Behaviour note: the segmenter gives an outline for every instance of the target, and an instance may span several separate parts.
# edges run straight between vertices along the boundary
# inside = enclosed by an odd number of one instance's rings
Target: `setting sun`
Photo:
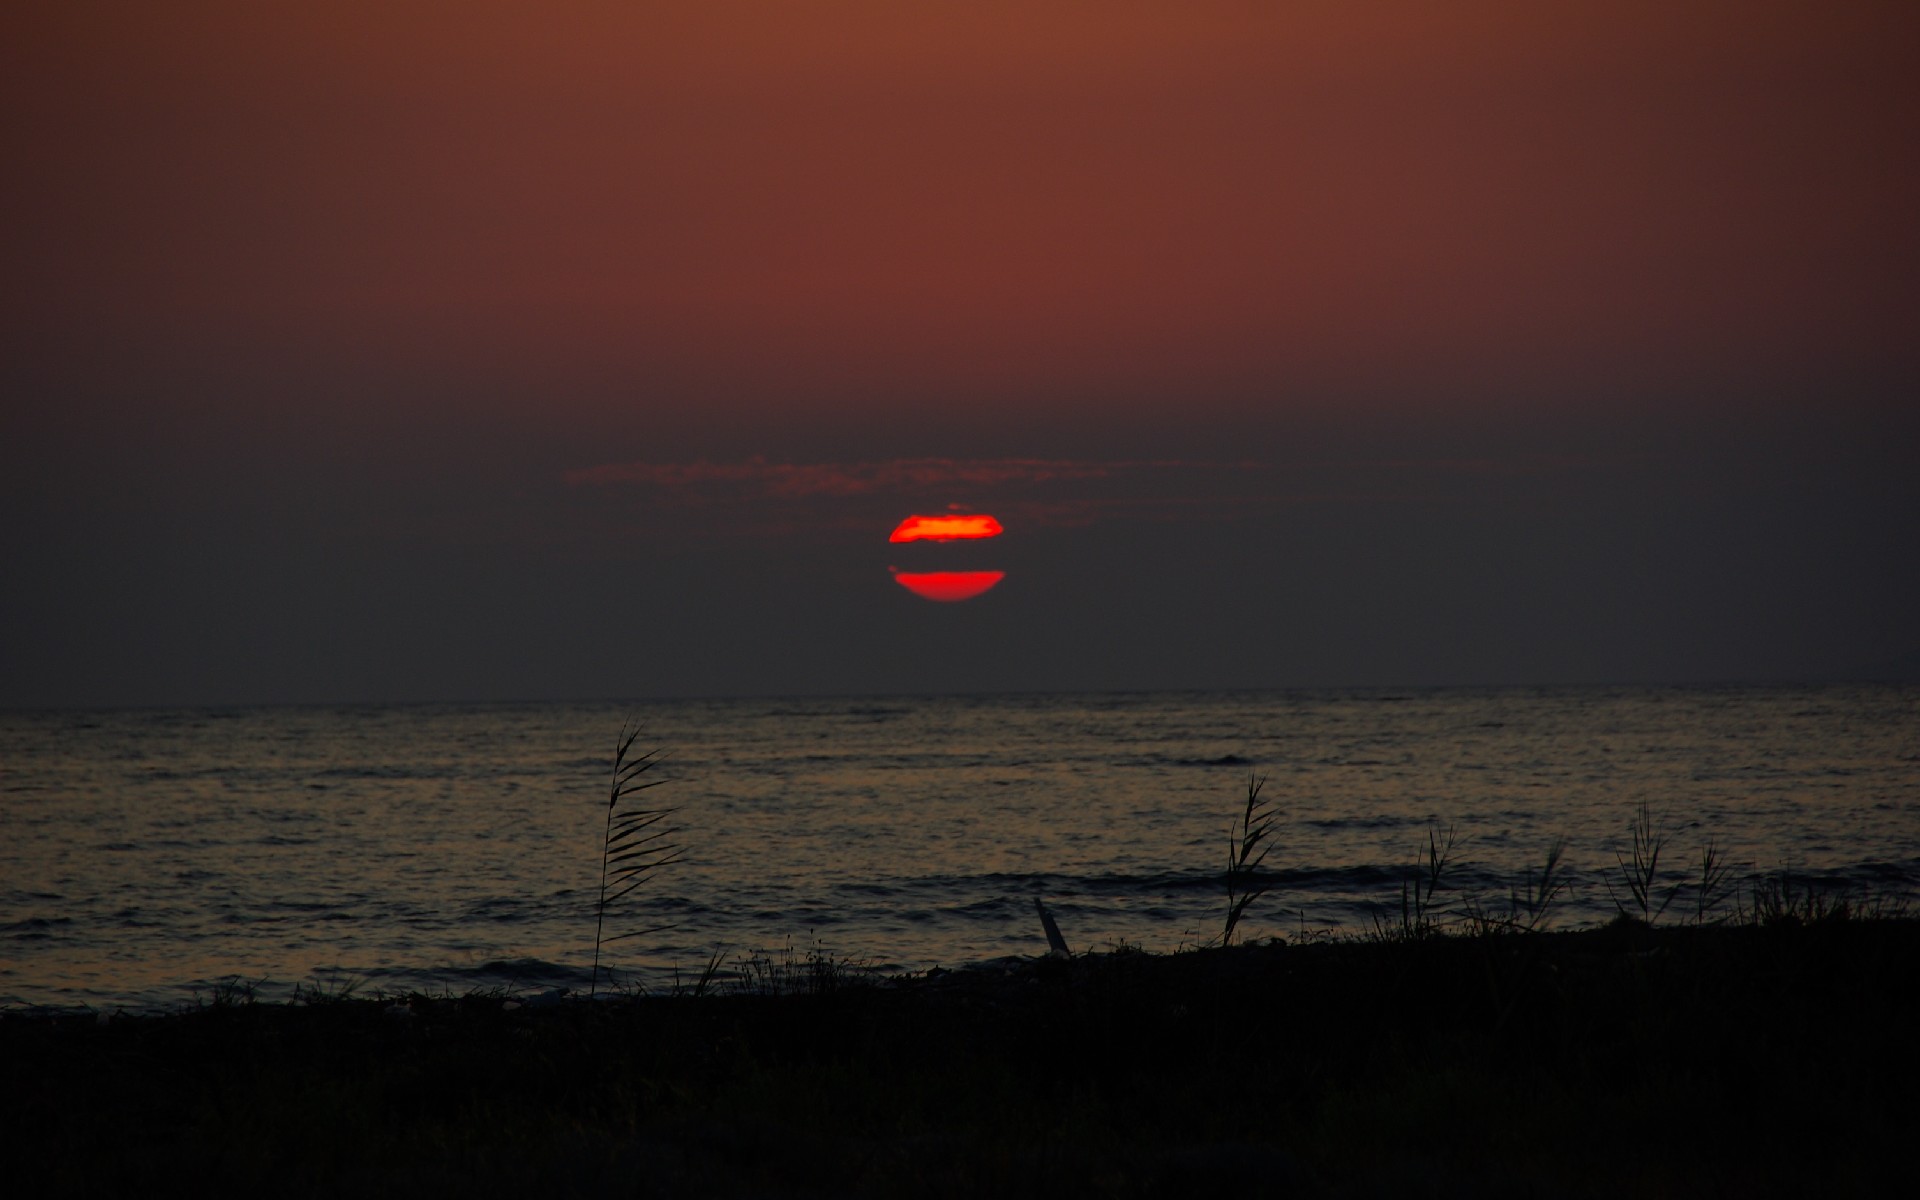
[[[922,540],[942,542],[956,540],[990,538],[1003,533],[1003,527],[993,516],[985,514],[952,514],[948,515],[912,515],[905,519],[894,529],[889,538],[889,542],[900,543]]]
[[[925,599],[944,602],[964,601],[982,594],[996,586],[1005,576],[1003,571],[947,571],[922,573],[896,573],[892,576],[897,583]]]

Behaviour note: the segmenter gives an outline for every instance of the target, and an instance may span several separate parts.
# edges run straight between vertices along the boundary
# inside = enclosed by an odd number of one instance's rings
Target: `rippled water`
[[[1561,925],[1600,922],[1614,910],[1602,881],[1637,801],[1651,803],[1676,861],[1711,838],[1746,870],[1790,867],[1836,885],[1899,893],[1920,882],[1920,688],[1865,686],[1807,689],[1596,689],[707,701],[637,705],[412,706],[0,714],[0,1003],[172,1006],[237,975],[280,997],[296,985],[361,980],[368,989],[583,986],[592,951],[592,908],[609,752],[624,717],[638,717],[673,783],[648,795],[676,804],[687,861],[658,877],[625,925],[673,924],[671,932],[618,943],[613,960],[625,978],[657,985],[720,948],[815,947],[898,970],[1044,950],[1031,898],[1043,894],[1075,950],[1126,941],[1165,951],[1217,933],[1227,832],[1254,771],[1281,808],[1272,891],[1243,926],[1251,937],[1330,925],[1365,929],[1422,852],[1429,823],[1452,824],[1460,836],[1448,899],[1498,894],[1559,835],[1567,838],[1575,888],[1558,909]]]

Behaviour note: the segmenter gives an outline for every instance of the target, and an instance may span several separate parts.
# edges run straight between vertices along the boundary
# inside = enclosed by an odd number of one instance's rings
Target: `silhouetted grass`
[[[1401,883],[1397,920],[1375,911],[1370,937],[1383,941],[1407,941],[1435,937],[1445,932],[1452,919],[1447,909],[1436,897],[1447,885],[1448,868],[1457,843],[1456,831],[1450,826],[1444,831],[1430,825],[1424,859]]]
[[[656,871],[681,860],[681,848],[667,840],[669,832],[661,825],[675,810],[640,806],[631,798],[666,781],[644,777],[658,763],[659,750],[636,754],[632,750],[640,731],[636,723],[623,727],[613,754],[608,804],[605,811],[600,882],[595,910],[595,947],[589,994],[595,994],[600,980],[602,951],[607,943],[664,931],[667,925],[636,929],[608,936],[605,931],[607,910],[645,884]]]
[[[654,1195],[1660,1195],[1897,1194],[1907,1176],[1920,1032],[1911,1015],[1920,922],[1845,915],[1828,905],[1819,920],[1699,926],[1628,921],[1572,932],[1241,945],[1160,956],[1128,951],[889,981],[789,952],[768,956],[771,986],[514,1007],[503,994],[349,998],[319,1005],[218,1002],[167,1017],[0,1017],[0,1117],[20,1148],[9,1177],[19,1194],[128,1194],[170,1178],[273,1194]]]
[[[757,950],[740,959],[730,982],[735,993],[763,996],[825,996],[874,978],[877,974],[865,962],[835,953],[817,941],[804,952],[796,952],[790,937],[779,950]]]
[[[1637,806],[1629,828],[1631,843],[1630,853],[1616,852],[1620,892],[1614,891],[1614,877],[1603,877],[1616,906],[1623,915],[1635,915],[1646,924],[1655,923],[1677,896],[1677,887],[1667,888],[1663,897],[1660,888],[1659,858],[1664,847],[1664,835],[1656,826],[1650,805],[1644,799]]]
[[[1551,841],[1539,868],[1527,867],[1522,877],[1510,883],[1504,907],[1484,903],[1473,897],[1467,900],[1464,924],[1467,931],[1478,934],[1490,934],[1508,932],[1535,932],[1546,928],[1551,918],[1552,906],[1568,887],[1565,863],[1566,841],[1560,836]]]
[[[1269,890],[1269,886],[1258,873],[1272,847],[1270,840],[1277,815],[1270,801],[1260,797],[1266,778],[1249,774],[1244,811],[1230,829],[1229,848],[1225,880],[1227,904],[1220,944],[1224,947],[1231,945],[1236,928],[1249,906]]]
[[[1825,885],[1807,872],[1797,876],[1791,869],[1783,868],[1772,872],[1757,873],[1746,881],[1750,904],[1741,904],[1737,915],[1740,920],[1761,925],[1808,924],[1855,919],[1875,920],[1908,918],[1912,904],[1908,896],[1854,892]]]

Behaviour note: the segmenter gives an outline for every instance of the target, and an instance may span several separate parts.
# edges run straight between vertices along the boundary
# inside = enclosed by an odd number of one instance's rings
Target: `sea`
[[[1046,953],[1036,898],[1048,908],[1072,951],[1173,951],[1218,941],[1225,923],[1228,854],[1252,784],[1274,815],[1258,885],[1235,939],[1375,936],[1400,926],[1406,890],[1450,843],[1430,911],[1443,924],[1505,911],[1559,843],[1565,887],[1542,918],[1553,929],[1600,925],[1634,902],[1622,879],[1639,813],[1661,848],[1653,879],[1662,922],[1732,917],[1757,884],[1896,905],[1920,887],[1920,686],[1891,684],[1806,687],[1609,687],[691,700],[687,702],[369,705],[0,712],[0,1008],[166,1011],[241,995],[284,1001],[303,995],[673,990],[715,967],[714,987],[766,963],[822,962],[891,976]],[[593,969],[612,758],[623,729],[635,725],[663,784],[629,799],[673,810],[660,824],[683,854],[605,912],[600,974]],[[1693,878],[1708,847],[1743,890],[1719,894],[1704,913]]]

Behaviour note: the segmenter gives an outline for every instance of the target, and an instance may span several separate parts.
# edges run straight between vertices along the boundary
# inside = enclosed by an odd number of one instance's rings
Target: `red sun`
[[[954,572],[898,573],[893,574],[895,582],[925,599],[943,602],[955,602],[970,599],[991,589],[1005,577],[1003,571],[952,571]]]
[[[991,538],[1002,533],[1004,529],[995,518],[986,514],[950,514],[946,515],[913,515],[906,518],[894,529],[889,538],[893,544],[923,540],[941,542],[957,540]]]
[[[987,514],[950,513],[938,515],[915,514],[906,518],[893,530],[889,538],[890,543],[928,542],[937,544],[955,541],[990,539],[1001,535],[1003,528],[996,518]],[[928,572],[904,572],[891,568],[895,582],[924,599],[942,602],[965,601],[981,595],[999,584],[1005,573],[999,570],[948,570]],[[944,552],[950,562],[952,552]]]

